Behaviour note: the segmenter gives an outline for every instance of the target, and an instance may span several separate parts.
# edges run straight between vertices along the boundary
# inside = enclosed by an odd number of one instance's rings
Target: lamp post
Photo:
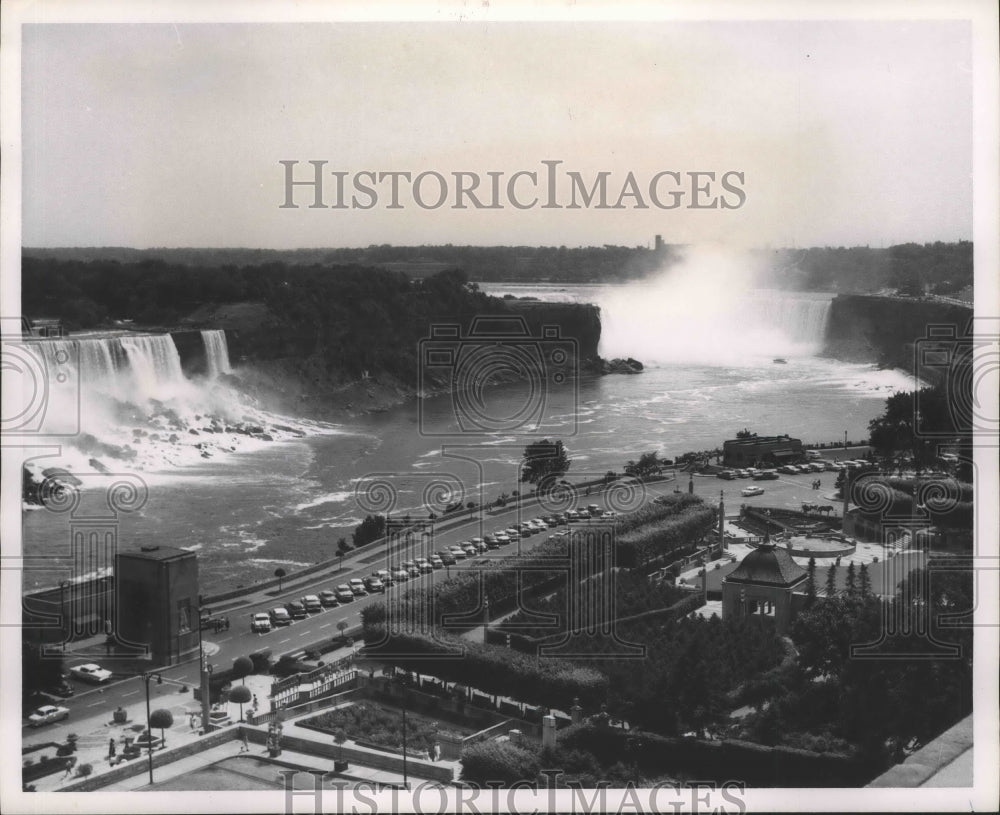
[[[61,646],[64,653],[66,649],[66,641],[69,635],[70,627],[67,623],[67,615],[65,599],[65,589],[71,585],[69,580],[64,580],[59,582],[60,596],[60,620],[62,632],[62,639]]]
[[[159,685],[163,682],[162,676],[148,672],[143,672],[141,675],[145,685],[147,722],[147,739],[148,761],[149,783],[153,785],[153,762],[152,749],[151,716],[150,703],[149,680],[155,675]]]
[[[206,656],[204,651],[202,629],[203,625],[202,618],[202,610],[200,606],[198,612],[199,619],[198,623],[199,643],[199,683],[201,696],[202,724],[203,733],[206,734],[210,731],[210,684],[208,678],[207,661]]]
[[[402,697],[402,723],[403,745],[403,783],[404,789],[408,789],[407,762],[407,718],[406,695],[406,689],[404,685]]]

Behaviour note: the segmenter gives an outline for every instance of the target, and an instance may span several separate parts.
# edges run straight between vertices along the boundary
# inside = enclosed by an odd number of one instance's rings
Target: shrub
[[[538,754],[523,747],[506,742],[484,741],[469,746],[463,750],[461,780],[485,786],[489,782],[500,782],[508,786],[520,781],[535,783],[540,769],[540,762]]]
[[[80,777],[88,777],[93,771],[92,765],[88,763],[85,763],[77,767],[76,774]]]

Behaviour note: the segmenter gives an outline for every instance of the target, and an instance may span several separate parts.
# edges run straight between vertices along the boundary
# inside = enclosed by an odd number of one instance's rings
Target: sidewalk
[[[70,732],[77,734],[76,764],[70,776],[60,772],[33,781],[37,791],[54,791],[77,781],[76,768],[84,764],[91,764],[95,776],[113,767],[109,755],[109,741],[114,738],[116,746],[116,759],[120,757],[127,737],[135,738],[146,730],[146,704],[144,683],[139,679],[134,679],[135,691],[128,694],[134,701],[122,706],[127,714],[127,721],[120,724],[113,721],[113,709],[109,706],[87,719],[68,720],[55,726],[24,730],[23,746],[48,742],[65,743]],[[178,685],[166,683],[159,685],[153,679],[150,683],[150,710],[166,709],[173,715],[174,724],[163,732],[167,747],[175,747],[194,742],[202,735],[200,727],[201,703],[195,699],[191,690],[183,693]],[[258,712],[264,713],[270,710],[268,696],[273,678],[268,675],[249,675],[244,682],[258,700]],[[230,702],[225,708],[234,723],[240,721],[240,705]],[[55,747],[44,751],[50,758],[55,757]],[[146,751],[131,762],[146,761]],[[242,705],[245,718],[253,703]],[[153,728],[153,737],[160,737],[159,729]],[[195,716],[193,728],[191,714]]]

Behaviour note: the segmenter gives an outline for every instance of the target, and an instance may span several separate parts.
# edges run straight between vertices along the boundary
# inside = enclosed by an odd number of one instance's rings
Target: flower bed
[[[403,726],[401,711],[390,709],[368,702],[360,702],[350,706],[326,712],[301,722],[301,726],[306,726],[332,735],[342,729],[351,740],[371,746],[401,749]],[[438,727],[435,721],[407,712],[407,752],[426,751],[432,747],[441,734],[463,739],[466,734]]]

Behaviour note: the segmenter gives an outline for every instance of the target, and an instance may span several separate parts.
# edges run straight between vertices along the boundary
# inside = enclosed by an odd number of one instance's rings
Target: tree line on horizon
[[[398,246],[385,244],[356,248],[308,248],[289,250],[253,248],[172,248],[138,249],[121,247],[27,248],[22,253],[25,264],[30,260],[33,274],[42,262],[46,268],[68,263],[143,266],[150,263],[201,270],[226,268],[324,266],[331,272],[360,268],[402,272],[413,278],[423,278],[448,269],[463,269],[472,280],[486,282],[621,283],[640,279],[668,268],[682,259],[684,244],[664,244],[659,250],[641,246],[478,246],[462,245]],[[973,244],[969,241],[929,243],[904,243],[885,248],[833,246],[750,250],[766,270],[761,284],[794,290],[863,293],[890,290],[909,295],[956,293],[973,284]]]

